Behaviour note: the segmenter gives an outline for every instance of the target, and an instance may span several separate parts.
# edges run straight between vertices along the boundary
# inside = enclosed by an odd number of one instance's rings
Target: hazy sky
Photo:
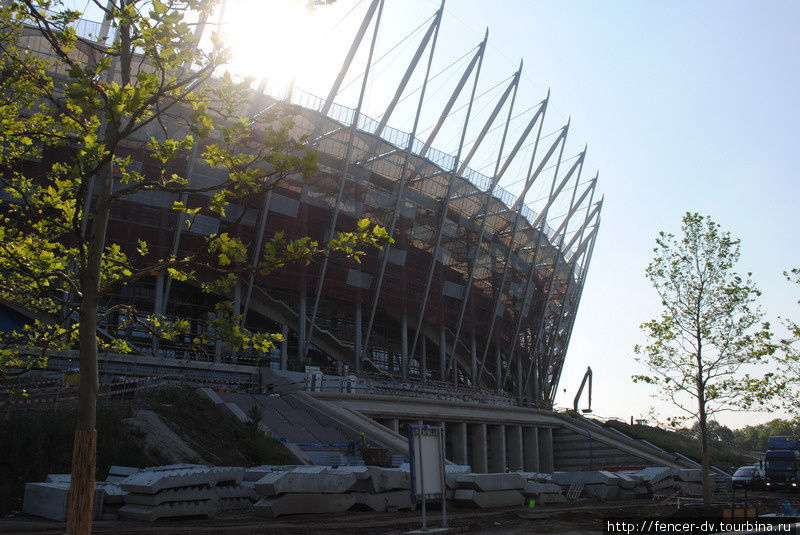
[[[798,147],[800,60],[800,3],[793,1],[679,0],[661,1],[451,0],[447,3],[432,73],[442,73],[430,83],[429,106],[421,124],[430,126],[469,57],[462,57],[480,41],[489,27],[489,46],[482,71],[471,133],[476,132],[504,87],[503,82],[524,58],[524,73],[515,110],[531,109],[552,88],[552,98],[544,133],[556,130],[571,116],[571,129],[565,157],[576,155],[587,142],[589,148],[583,182],[600,170],[599,192],[605,195],[602,223],[561,382],[557,405],[569,406],[587,365],[594,371],[593,407],[599,416],[627,418],[646,414],[650,406],[658,406],[665,415],[673,411],[653,397],[650,387],[630,384],[630,375],[644,371],[633,359],[633,345],[643,340],[637,325],[657,316],[660,302],[644,276],[658,230],[678,231],[683,212],[694,210],[710,216],[742,241],[741,272],[750,271],[764,294],[760,304],[775,324],[779,315],[800,317],[799,292],[782,277],[783,270],[800,266],[798,246],[800,151]],[[368,1],[340,0],[306,18],[285,7],[293,0],[259,0],[237,8],[244,0],[230,0],[227,16],[236,18],[229,39],[238,44],[246,63],[257,74],[286,70],[292,64],[300,87],[324,97]],[[364,109],[372,118],[381,114],[438,1],[434,0],[388,0]],[[406,98],[389,124],[410,131],[415,98]],[[452,153],[457,150],[458,121],[456,116],[434,146]],[[775,416],[735,414],[719,418],[726,425],[739,426]],[[493,142],[470,166],[491,175]],[[340,98],[352,106],[360,84],[355,80]],[[520,131],[527,117],[520,117],[512,124],[511,133]],[[520,185],[511,176],[504,184],[511,192]],[[355,79],[359,71],[355,67],[345,80]],[[363,69],[363,53],[353,63]],[[419,86],[418,75],[409,87]]]

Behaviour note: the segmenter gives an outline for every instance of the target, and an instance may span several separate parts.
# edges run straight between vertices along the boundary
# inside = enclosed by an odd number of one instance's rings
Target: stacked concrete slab
[[[558,472],[552,474],[552,481],[560,485],[565,491],[572,485],[582,485],[581,497],[607,500],[640,498],[654,496],[697,496],[702,494],[701,473],[699,469],[674,469],[663,467],[651,467],[640,470],[612,472],[602,471]]]
[[[218,512],[249,508],[257,497],[251,485],[242,485],[245,469],[240,467],[212,467],[197,465],[170,465],[150,468],[134,473],[118,483],[127,494],[123,497],[126,505],[119,510],[119,515],[128,518],[151,521],[163,518],[190,516],[215,516]]]
[[[409,486],[410,480],[408,472],[398,469],[360,466],[331,468],[331,467],[297,467],[286,470],[276,470],[272,467],[260,467],[260,472],[265,475],[254,484],[254,490],[263,497],[253,507],[258,516],[275,517],[280,515],[342,512],[354,507],[375,511],[391,511],[414,508],[410,498]],[[245,477],[258,472],[250,470]]]

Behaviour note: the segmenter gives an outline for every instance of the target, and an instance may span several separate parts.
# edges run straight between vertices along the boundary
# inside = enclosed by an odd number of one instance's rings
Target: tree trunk
[[[81,275],[81,300],[79,318],[79,352],[80,374],[78,415],[73,450],[72,473],[67,512],[67,534],[72,535],[87,535],[91,533],[96,459],[96,406],[98,390],[97,312],[100,295],[101,273],[101,263],[105,246],[106,234],[110,212],[110,206],[113,181],[112,164],[110,160],[96,177],[99,189],[88,237],[86,264]],[[116,139],[112,127],[108,125],[105,138],[109,147],[114,147]],[[86,211],[90,209],[91,199],[87,199]]]
[[[72,475],[67,508],[68,513],[67,534],[72,535],[82,535],[91,533],[94,507],[95,473],[96,433],[95,429],[88,430],[76,429],[74,437],[72,464]]]
[[[699,415],[701,439],[701,464],[703,495],[703,503],[705,508],[709,508],[712,502],[713,490],[712,481],[710,475],[710,454],[708,444],[707,415],[705,411],[705,407],[702,407]]]

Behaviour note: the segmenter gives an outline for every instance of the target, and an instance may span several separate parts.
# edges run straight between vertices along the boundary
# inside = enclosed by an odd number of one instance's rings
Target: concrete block
[[[212,517],[216,515],[217,509],[217,505],[216,500],[203,500],[201,501],[191,501],[169,502],[154,506],[135,504],[127,504],[119,510],[119,517],[143,521],[153,521],[164,518],[169,518],[193,516],[201,516]]]
[[[286,494],[276,497],[264,497],[253,506],[256,515],[264,517],[273,518],[281,515],[302,514],[337,513],[347,511],[355,502],[355,496],[351,494],[315,494]]]
[[[376,494],[364,493],[351,493],[355,498],[355,503],[354,507],[363,506],[371,511],[382,512],[391,512],[399,510],[413,510],[415,506],[411,499],[411,495],[410,490],[395,490],[397,491],[385,492]]]
[[[44,482],[49,483],[71,483],[71,474],[48,474],[46,477]]]
[[[219,499],[233,499],[246,498],[255,501],[259,500],[262,496],[255,491],[253,487],[239,484],[232,485],[216,485],[213,489]]]
[[[133,467],[129,467],[116,465],[112,465],[109,470],[109,476],[116,476],[127,477],[134,474],[138,473],[141,469]]]
[[[542,482],[550,482],[552,479],[552,474],[543,473],[537,472],[516,472],[524,478],[528,480],[532,480]]]
[[[255,484],[255,490],[263,496],[274,496],[285,493],[298,493],[331,494],[347,492],[354,484],[356,479],[354,474],[341,472],[316,473],[303,471],[293,471],[291,472],[274,472],[266,475]]]
[[[567,503],[567,498],[563,494],[559,493],[542,493],[536,499],[538,503],[543,505],[552,504],[558,504]]]
[[[535,481],[527,480],[523,492],[527,496],[534,496],[544,494],[562,494],[563,492],[561,485],[550,483],[542,483]]]
[[[118,484],[124,490],[131,493],[155,494],[163,489],[196,486],[209,485],[214,483],[214,479],[209,468],[203,467],[157,471],[143,471],[130,476]]]
[[[639,475],[646,481],[648,481],[651,485],[656,483],[663,479],[670,478],[674,476],[674,471],[667,467],[649,467],[635,472]]]
[[[454,477],[456,488],[471,489],[487,492],[491,491],[510,490],[514,489],[519,490],[524,489],[527,481],[520,473],[494,473],[492,474],[459,474]]]
[[[296,465],[262,465],[245,469],[243,481],[250,481],[255,482],[259,480],[269,473],[289,471],[299,467]]]
[[[209,469],[213,479],[216,484],[225,483],[238,483],[242,481],[244,476],[245,470],[243,467],[212,467]]]
[[[499,490],[486,492],[482,492],[471,489],[456,489],[454,496],[454,500],[461,505],[472,506],[484,509],[488,509],[502,507],[518,507],[523,505],[525,500],[524,496],[518,490]]]
[[[636,479],[627,474],[620,473],[616,473],[618,480],[617,485],[622,489],[633,489],[638,483]]]
[[[410,472],[395,468],[367,467],[374,486],[377,493],[386,492],[394,490],[410,489]]]
[[[183,470],[197,468],[210,468],[205,465],[186,463],[177,463],[179,464],[162,465],[154,466],[145,468],[140,471],[145,472],[159,472],[179,470]]]
[[[192,501],[210,500],[215,499],[217,495],[212,487],[206,486],[195,486],[191,487],[171,488],[162,490],[154,494],[148,494],[130,493],[124,496],[124,500],[126,504],[134,504],[154,506],[169,502]]]
[[[28,514],[62,522],[66,520],[67,498],[70,483],[26,483],[23,501],[23,512]],[[94,500],[94,518],[99,519],[102,513],[104,493],[101,489],[95,489]]]
[[[595,484],[584,485],[584,492],[590,495],[605,501],[618,499],[619,487],[615,485]]]
[[[471,466],[469,465],[445,464],[445,474],[460,474],[471,473]]]
[[[699,469],[683,469],[675,470],[675,478],[681,481],[697,483],[702,482],[702,470],[698,468]]]
[[[253,500],[247,498],[239,497],[237,498],[220,498],[217,503],[217,512],[223,512],[249,510],[253,505]]]
[[[569,485],[573,483],[582,483],[586,485],[593,484],[617,485],[619,478],[613,473],[602,471],[588,471],[584,472],[556,472],[552,474],[552,481],[561,485]]]
[[[124,497],[128,494],[114,483],[108,482],[97,482],[96,484],[97,488],[102,489],[104,496],[104,506],[109,504],[114,505],[124,503]]]

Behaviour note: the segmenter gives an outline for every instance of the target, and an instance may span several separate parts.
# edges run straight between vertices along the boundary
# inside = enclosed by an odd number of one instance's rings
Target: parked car
[[[758,466],[751,465],[738,468],[733,475],[732,480],[732,484],[733,488],[759,489],[764,488],[765,478],[764,470]]]

